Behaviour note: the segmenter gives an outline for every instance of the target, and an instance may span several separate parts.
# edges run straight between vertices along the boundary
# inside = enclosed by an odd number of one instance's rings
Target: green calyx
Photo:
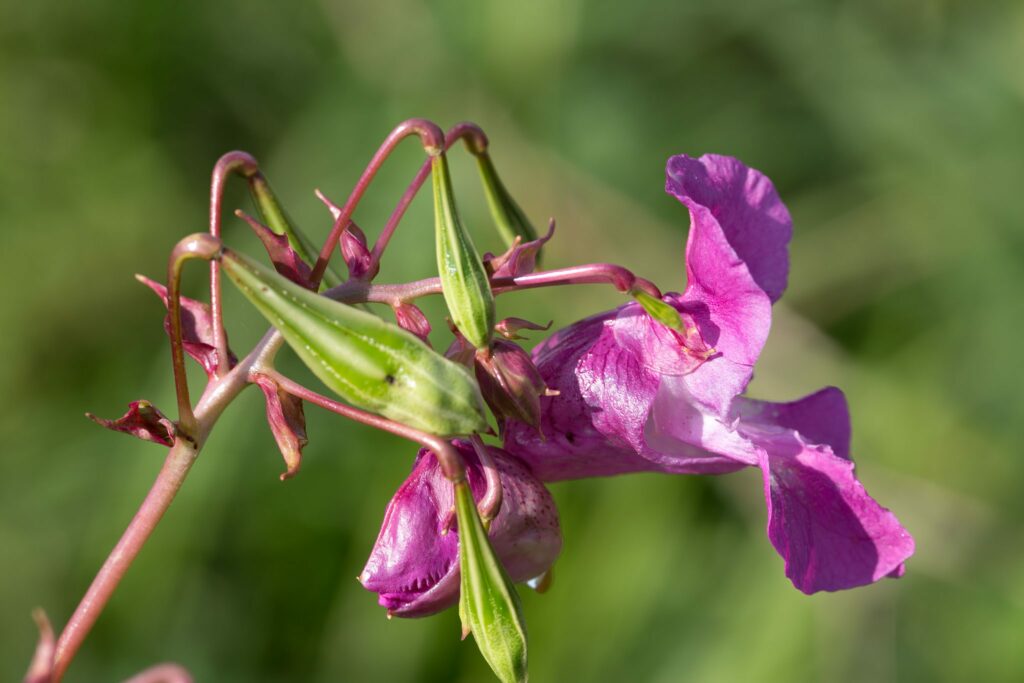
[[[471,344],[478,348],[486,348],[489,343],[495,321],[494,299],[487,274],[480,257],[469,235],[458,216],[446,157],[443,153],[432,158],[432,166],[435,212],[437,263],[444,297],[454,324]]]
[[[495,555],[489,542],[467,482],[463,481],[455,484],[456,511],[458,523],[460,568],[461,576],[459,612],[464,634],[472,633],[480,652],[502,683],[521,683],[527,681],[527,635],[519,597],[511,581]]]
[[[319,295],[290,281],[268,268],[236,252],[225,249],[221,260],[223,271],[280,333],[311,371],[334,392],[353,405],[429,433],[442,436],[466,434],[487,429],[483,404],[477,385],[466,369],[438,354],[414,335],[369,313]]]

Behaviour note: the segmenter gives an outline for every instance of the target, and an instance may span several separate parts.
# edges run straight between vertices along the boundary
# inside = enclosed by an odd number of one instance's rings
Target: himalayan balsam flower
[[[709,155],[696,159],[679,155],[668,160],[666,189],[690,210],[691,227],[686,250],[686,291],[663,298],[681,313],[683,333],[658,324],[636,303],[578,322],[554,335],[534,351],[534,359],[547,386],[559,392],[556,398],[543,398],[541,431],[514,422],[506,432],[506,449],[525,460],[543,481],[650,471],[686,474],[721,474],[747,467],[761,468],[768,511],[768,536],[785,561],[786,575],[804,593],[853,587],[903,573],[903,563],[914,551],[914,541],[892,513],[875,502],[856,479],[849,452],[850,430],[846,401],[839,389],[827,388],[790,404],[755,401],[742,397],[770,328],[771,306],[786,289],[791,219],[769,179],[732,158]]]
[[[455,604],[459,596],[458,530],[455,523],[453,486],[443,475],[434,454],[421,449],[411,474],[388,504],[381,530],[366,566],[359,578],[364,587],[379,594],[379,604],[396,616],[415,617],[433,614]],[[500,475],[503,497],[500,511],[491,523],[488,536],[497,555],[511,579],[516,582],[527,581],[544,573],[554,562],[561,548],[561,536],[555,504],[546,488],[520,460],[498,448],[488,446],[488,451]],[[487,487],[483,468],[471,444],[455,440],[454,445],[464,460],[473,497],[478,502],[484,497]]]

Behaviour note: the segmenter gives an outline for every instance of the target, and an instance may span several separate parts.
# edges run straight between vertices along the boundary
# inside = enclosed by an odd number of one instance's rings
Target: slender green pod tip
[[[475,154],[488,205],[497,229],[510,248],[515,241],[516,237],[520,237],[524,243],[535,241],[539,235],[519,205],[512,197],[498,175],[490,155],[485,151]]]
[[[352,404],[431,434],[451,436],[487,429],[483,403],[477,384],[465,368],[441,356],[414,335],[365,311],[321,296],[292,282],[265,266],[225,247],[221,259],[223,271],[240,290],[282,335],[304,363],[327,387]]]
[[[432,158],[432,172],[434,193],[437,261],[443,294],[453,322],[470,343],[479,348],[486,348],[489,343],[495,321],[494,299],[487,274],[480,256],[459,217],[456,207],[446,155],[441,154]]]
[[[521,683],[527,681],[527,635],[520,599],[510,579],[494,553],[480,518],[467,482],[455,483],[456,513],[458,522],[460,567],[461,577],[459,611],[464,636],[471,632],[481,653],[499,679],[504,683]]]

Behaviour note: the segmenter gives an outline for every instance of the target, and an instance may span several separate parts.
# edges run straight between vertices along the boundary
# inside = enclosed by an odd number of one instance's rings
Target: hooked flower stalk
[[[359,579],[392,617],[424,617],[458,604],[464,636],[472,634],[483,657],[503,683],[527,679],[527,629],[515,582],[546,589],[562,544],[558,513],[545,482],[643,472],[716,476],[752,466],[762,473],[770,541],[784,560],[786,576],[803,592],[844,589],[902,575],[915,543],[893,514],[870,497],[853,473],[847,401],[833,386],[792,402],[772,403],[744,395],[770,327],[772,306],[787,287],[791,217],[768,178],[729,156],[671,157],[665,189],[689,210],[691,226],[685,253],[685,290],[667,294],[622,266],[599,262],[537,272],[541,250],[554,234],[554,220],[541,238],[497,174],[482,130],[461,122],[446,133],[429,121],[410,118],[387,136],[343,206],[316,192],[331,212],[331,232],[320,251],[288,218],[253,156],[231,151],[214,168],[209,231],[186,237],[172,250],[166,286],[139,276],[163,301],[179,410],[175,421],[146,400],[135,400],[122,418],[95,422],[166,447],[166,462],[152,490],[57,640],[43,621],[39,648],[26,681],[58,683],[117,584],[169,506],[224,408],[251,384],[262,390],[270,432],[287,465],[282,481],[298,474],[307,437],[304,407],[309,403],[419,444],[411,473],[386,506],[383,523]],[[495,323],[495,296],[523,288],[609,283],[628,301],[553,333],[530,353],[515,343],[525,330],[544,334],[550,327],[512,316]],[[405,210],[430,175],[434,187],[437,278],[398,284],[375,284],[384,251]],[[381,165],[404,138],[418,137],[427,157],[373,245],[353,219],[354,212]],[[446,152],[460,139],[475,157],[503,250],[481,257],[456,208]],[[222,243],[220,220],[223,185],[232,173],[246,179],[262,221],[240,213],[266,248],[270,267]],[[272,326],[261,342],[240,360],[228,347],[220,287],[224,274]],[[441,354],[430,343],[434,328],[415,300],[440,293],[447,305],[453,338]],[[180,297],[181,275],[187,261],[210,261],[209,304]],[[280,373],[275,366],[275,355],[285,343],[337,400]],[[184,366],[187,354],[206,370],[207,386],[193,403]],[[391,307],[397,323],[387,322],[360,305],[371,302]],[[333,252],[340,251],[349,270],[345,281],[329,267]]]

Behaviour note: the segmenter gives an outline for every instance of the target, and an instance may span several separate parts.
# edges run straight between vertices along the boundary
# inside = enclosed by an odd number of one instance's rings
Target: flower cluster
[[[263,392],[268,425],[287,466],[282,480],[298,474],[306,444],[306,402],[420,444],[412,472],[394,495],[360,580],[390,615],[420,618],[458,604],[464,637],[471,632],[482,654],[502,682],[527,680],[526,628],[515,582],[544,589],[562,546],[558,514],[545,482],[643,472],[717,476],[753,466],[762,472],[770,540],[784,560],[786,576],[803,592],[840,590],[902,575],[915,542],[893,515],[869,496],[854,475],[849,413],[842,391],[830,387],[790,403],[771,403],[744,396],[769,331],[773,305],[787,288],[791,218],[768,178],[732,158],[675,156],[668,161],[666,190],[690,211],[690,229],[685,253],[686,289],[669,294],[623,267],[602,262],[538,271],[542,248],[554,235],[554,224],[540,237],[499,179],[483,132],[473,124],[457,124],[447,134],[430,121],[412,118],[392,130],[341,207],[321,195],[334,224],[319,254],[288,219],[253,157],[243,152],[228,152],[214,168],[209,231],[182,238],[170,255],[167,286],[140,277],[166,307],[165,328],[170,337],[178,416],[174,421],[146,400],[135,401],[121,418],[96,423],[169,448],[166,463],[131,524],[56,642],[45,619],[30,681],[57,683],[125,571],[166,511],[224,408],[249,385]],[[523,331],[548,331],[547,327],[514,316],[496,322],[495,296],[520,289],[606,282],[630,297],[630,303],[559,329],[529,353],[516,343]],[[396,284],[375,284],[384,250],[410,202],[429,176],[433,181],[437,278]],[[372,246],[352,217],[371,180],[401,139],[417,135],[428,157]],[[460,139],[475,157],[496,228],[507,244],[505,253],[480,255],[459,216],[446,153]],[[230,248],[221,241],[220,206],[226,178],[233,173],[246,178],[262,220],[237,212],[260,237],[273,268]],[[220,285],[225,275],[274,327],[248,354],[235,356],[228,344]],[[443,354],[431,346],[431,323],[414,301],[438,293],[444,298],[454,339]],[[340,402],[285,376],[275,366],[275,354],[285,343]],[[211,261],[209,304],[181,296],[181,268],[192,259]],[[208,383],[197,403],[190,396],[186,354],[202,366]],[[329,261],[338,250],[346,262],[348,279],[330,270]],[[386,304],[396,316],[390,323],[360,304]]]
[[[743,396],[770,328],[772,304],[780,298],[787,284],[791,217],[768,178],[733,158],[707,155],[698,159],[678,155],[668,161],[666,190],[690,211],[691,226],[685,256],[686,289],[661,299],[679,313],[682,325],[677,331],[656,320],[637,301],[575,323],[553,334],[533,351],[533,360],[549,395],[540,396],[539,426],[511,417],[504,423],[502,464],[515,472],[515,484],[530,483],[509,497],[517,501],[492,529],[492,539],[515,580],[541,574],[555,557],[560,542],[548,504],[542,521],[530,519],[537,509],[517,502],[528,488],[534,499],[549,500],[537,483],[649,471],[676,474],[724,474],[751,466],[762,470],[770,540],[785,562],[785,573],[799,590],[809,593],[850,588],[904,573],[904,562],[914,551],[913,539],[892,514],[870,497],[856,478],[850,454],[850,421],[845,397],[833,386],[792,402],[772,403]],[[385,523],[361,580],[392,613],[418,615],[453,604],[457,596],[437,578],[454,566],[453,542],[441,533],[450,503],[431,482],[422,454],[412,474],[389,505]],[[537,552],[537,542],[550,544],[550,552]],[[510,524],[509,513],[523,515],[521,522]],[[539,536],[536,525],[550,532]]]

